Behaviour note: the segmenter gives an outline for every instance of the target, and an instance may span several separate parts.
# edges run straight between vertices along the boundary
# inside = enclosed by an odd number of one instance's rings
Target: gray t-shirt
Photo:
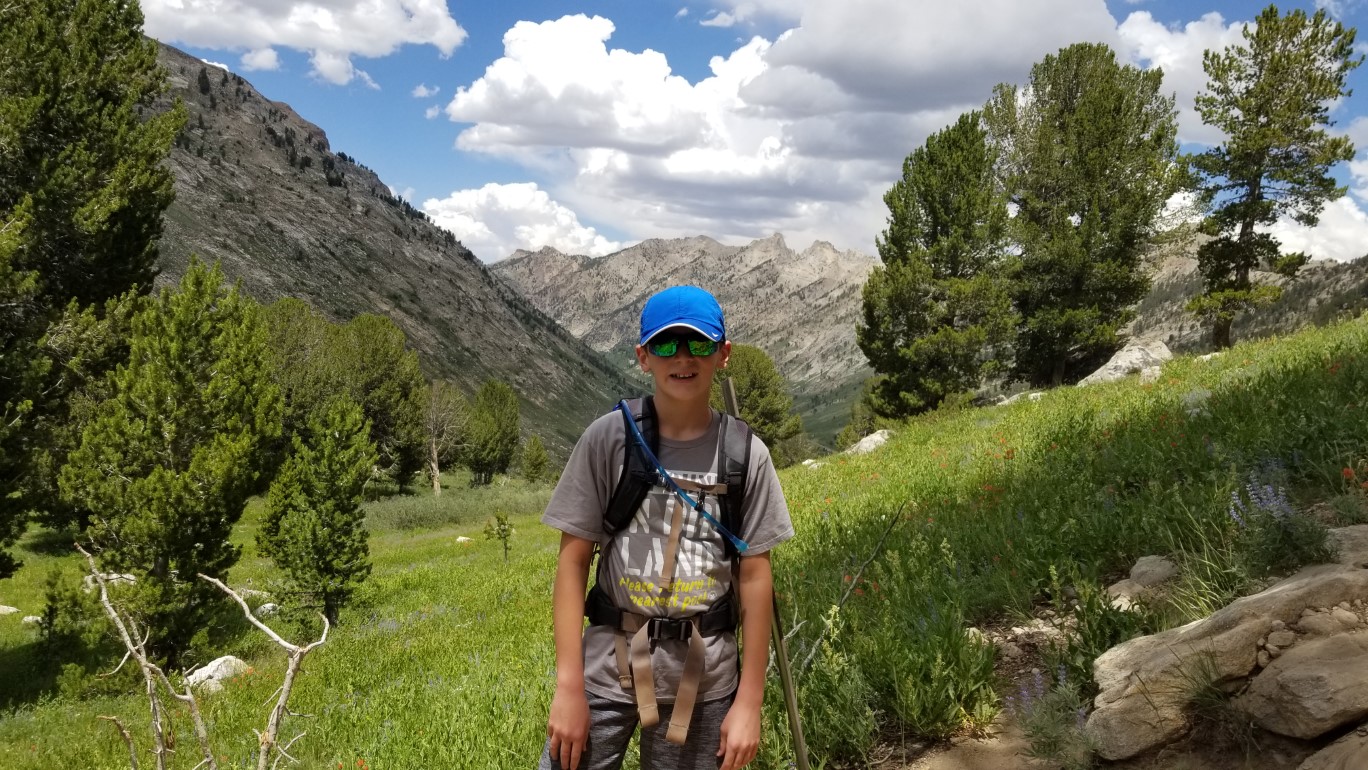
[[[541,521],[568,534],[601,543],[599,575],[604,588],[617,606],[646,616],[686,617],[705,611],[732,588],[735,574],[721,534],[697,513],[685,507],[673,587],[667,593],[658,589],[671,522],[666,514],[669,491],[654,488],[630,523],[612,539],[603,535],[603,516],[621,472],[626,437],[621,413],[611,412],[592,423],[577,443]],[[767,447],[753,436],[741,531],[734,533],[749,545],[747,555],[762,554],[795,534]],[[658,459],[674,478],[717,484],[717,460],[721,415],[714,412],[711,428],[700,438],[682,443],[660,437]],[[584,636],[585,687],[590,693],[619,702],[634,702],[634,697],[620,687],[612,628],[589,625]],[[727,632],[706,638],[706,665],[699,692],[700,702],[725,697],[738,686],[736,635]],[[662,640],[652,656],[657,699],[662,703],[674,702],[687,650],[687,641]],[[716,496],[706,495],[703,508],[719,522],[721,515]]]

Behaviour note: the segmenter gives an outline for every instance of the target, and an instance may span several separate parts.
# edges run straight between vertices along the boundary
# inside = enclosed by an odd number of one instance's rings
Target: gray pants
[[[642,728],[640,744],[642,770],[717,770],[721,760],[716,756],[720,743],[720,729],[734,698],[728,697],[696,704],[685,746],[676,746],[665,739],[673,704],[660,704],[660,721],[654,728]],[[638,725],[638,712],[635,704],[618,702],[587,694],[591,723],[587,747],[580,760],[579,770],[619,770],[629,742]],[[539,770],[564,770],[559,762],[550,758],[550,742],[548,737],[539,765]]]

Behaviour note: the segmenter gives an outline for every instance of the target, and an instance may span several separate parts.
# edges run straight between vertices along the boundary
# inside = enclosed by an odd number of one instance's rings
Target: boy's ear
[[[635,353],[640,367],[643,373],[649,373],[648,357],[646,349],[642,345],[638,344],[635,348]]]
[[[720,368],[725,368],[727,366],[732,348],[731,342],[727,340],[722,343],[721,348],[722,355],[720,364]]]

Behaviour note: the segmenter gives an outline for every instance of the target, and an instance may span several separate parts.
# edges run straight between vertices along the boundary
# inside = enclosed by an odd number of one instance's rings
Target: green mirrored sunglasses
[[[714,354],[718,350],[720,343],[712,340],[695,338],[686,340],[677,338],[661,338],[657,337],[647,341],[646,348],[650,354],[660,357],[671,357],[676,355],[682,342],[686,344],[690,354],[695,357],[704,357]]]

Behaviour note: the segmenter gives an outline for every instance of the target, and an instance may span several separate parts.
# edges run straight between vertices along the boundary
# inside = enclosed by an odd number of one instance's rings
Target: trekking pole
[[[771,636],[777,660],[786,709],[794,748],[797,770],[810,770],[807,751],[790,664],[777,595],[772,592]],[[729,378],[721,382],[725,407],[728,414],[736,418],[740,418],[739,403],[734,382]]]

